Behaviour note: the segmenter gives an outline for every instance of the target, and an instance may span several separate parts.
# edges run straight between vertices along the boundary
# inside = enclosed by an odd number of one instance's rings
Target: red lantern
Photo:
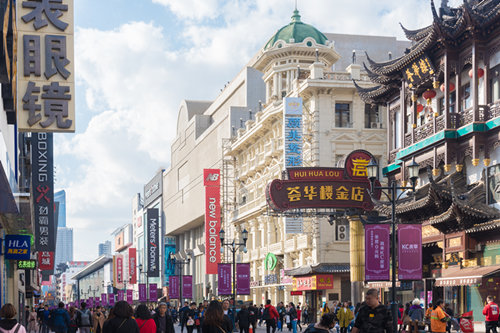
[[[478,78],[482,78],[483,77],[485,72],[484,73],[484,69],[479,67],[477,72]],[[471,69],[468,74],[469,74],[469,77],[472,78],[472,73],[473,75],[472,69]]]
[[[432,100],[436,95],[436,92],[434,90],[430,89],[427,89],[422,95],[425,100],[426,98],[427,104],[428,105],[430,105]]]
[[[451,81],[449,84],[449,92],[453,92],[455,90],[455,86]],[[443,84],[441,84],[440,89],[443,93],[444,91],[444,87],[445,89],[444,82]]]
[[[417,106],[417,113],[419,113],[423,111],[424,110],[424,106],[422,104],[418,103]]]

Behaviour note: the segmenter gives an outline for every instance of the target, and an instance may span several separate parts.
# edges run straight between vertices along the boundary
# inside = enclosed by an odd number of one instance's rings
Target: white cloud
[[[217,16],[219,4],[222,2],[218,0],[153,0],[153,2],[163,5],[167,7],[175,14],[181,18],[190,19],[194,19],[199,20],[207,18],[213,18]]]

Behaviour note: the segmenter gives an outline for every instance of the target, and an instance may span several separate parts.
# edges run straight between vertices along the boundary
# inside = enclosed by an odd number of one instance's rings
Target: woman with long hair
[[[132,317],[134,313],[132,307],[125,301],[120,301],[115,304],[113,311],[113,317],[105,322],[103,329],[103,333],[139,333],[139,328],[137,323]]]
[[[214,300],[210,302],[210,303],[205,313],[205,317],[202,326],[202,333],[231,333],[231,324],[225,319],[224,314],[221,303],[218,301]]]
[[[68,329],[68,333],[76,333],[78,329],[78,328],[76,320],[77,316],[76,308],[73,306],[72,305],[69,309],[70,323]]]
[[[37,313],[33,307],[31,308],[31,312],[29,313],[28,322],[27,332],[29,333],[34,332],[38,332],[37,317]]]
[[[135,314],[135,318],[139,328],[140,333],[156,333],[157,329],[156,325],[153,319],[152,318],[151,312],[145,304],[141,304],[137,306]]]

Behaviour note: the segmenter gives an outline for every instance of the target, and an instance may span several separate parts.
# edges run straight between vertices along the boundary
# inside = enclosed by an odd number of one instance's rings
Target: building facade
[[[112,251],[112,245],[110,240],[98,244],[98,256],[107,255],[111,255]]]
[[[500,60],[500,4],[496,1],[465,1],[459,8],[451,8],[444,2],[438,11],[431,2],[433,24],[417,30],[405,30],[406,36],[414,43],[408,53],[389,62],[380,63],[369,59],[370,78],[378,86],[368,89],[359,87],[359,93],[367,103],[386,105],[389,122],[387,141],[387,165],[383,171],[388,178],[403,184],[408,180],[407,167],[414,159],[421,167],[416,194],[402,200],[397,206],[396,216],[402,223],[422,223],[424,280],[413,282],[411,290],[400,291],[399,296],[402,300],[419,297],[428,301],[441,298],[452,305],[457,314],[473,310],[475,320],[484,321],[481,310],[488,293],[499,299],[500,267],[500,253],[498,188],[500,155],[500,86],[499,82]],[[377,208],[381,215],[390,216],[390,207],[381,203]]]

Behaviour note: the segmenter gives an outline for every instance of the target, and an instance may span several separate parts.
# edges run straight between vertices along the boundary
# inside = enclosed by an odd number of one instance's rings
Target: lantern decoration
[[[453,92],[455,90],[455,86],[454,83],[450,82],[449,85],[449,92]],[[444,84],[445,83],[441,84],[440,88],[441,92],[444,92],[445,88],[444,90],[445,87]]]
[[[432,97],[433,99],[436,95],[436,92],[434,90],[430,89],[427,89],[422,95],[425,100],[426,98],[427,104],[428,105],[430,105],[432,101]]]
[[[424,106],[422,104],[418,103],[417,106],[417,113],[419,113],[423,111],[424,110]]]
[[[482,78],[483,77],[485,72],[484,73],[484,69],[479,67],[477,71],[477,74],[478,78]],[[472,77],[473,72],[471,68],[468,74],[471,79]]]

